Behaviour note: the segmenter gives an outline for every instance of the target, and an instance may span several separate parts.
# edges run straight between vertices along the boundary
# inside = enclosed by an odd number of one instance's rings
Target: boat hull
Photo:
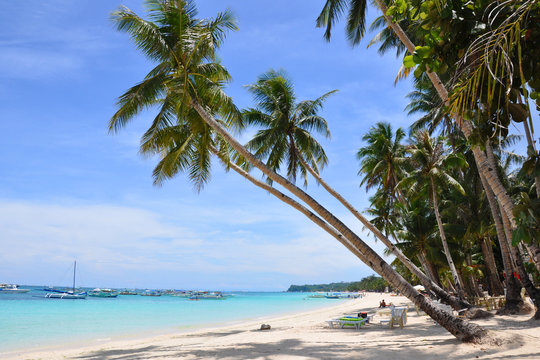
[[[55,299],[85,299],[87,295],[86,293],[77,294],[63,293],[49,293],[45,295],[46,298]]]

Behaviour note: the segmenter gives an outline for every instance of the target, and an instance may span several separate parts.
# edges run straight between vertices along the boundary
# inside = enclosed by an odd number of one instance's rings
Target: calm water
[[[43,299],[45,292],[34,289],[27,294],[0,294],[0,348],[7,351],[13,350],[75,344],[93,345],[116,337],[131,337],[155,335],[178,331],[185,331],[200,327],[213,327],[233,322],[292,312],[306,311],[336,304],[344,300],[322,299],[306,299],[307,293],[283,293],[231,292],[233,296],[224,300],[209,300],[191,301],[185,298],[169,296],[151,297],[135,296],[120,296],[110,299],[88,297],[84,300]]]

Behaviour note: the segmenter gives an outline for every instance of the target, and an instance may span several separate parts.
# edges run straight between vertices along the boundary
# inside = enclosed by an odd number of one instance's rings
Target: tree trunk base
[[[485,310],[478,308],[475,307],[468,310],[467,310],[466,314],[465,314],[468,319],[481,319],[490,318],[494,316],[493,314]]]
[[[511,315],[526,314],[531,313],[534,309],[528,304],[521,299],[521,300],[506,301],[506,303],[504,307],[500,309],[495,313],[498,315]],[[535,316],[536,319],[536,313]]]

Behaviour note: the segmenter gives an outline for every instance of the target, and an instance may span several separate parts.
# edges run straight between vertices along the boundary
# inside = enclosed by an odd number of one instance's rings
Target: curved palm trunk
[[[486,186],[486,178],[480,173],[480,179],[484,187],[486,195],[495,224],[503,262],[505,279],[506,291],[505,295],[506,299],[505,307],[503,311],[509,313],[517,313],[523,302],[520,295],[520,287],[518,282],[514,280],[515,264],[515,260],[511,250],[512,246],[511,241],[508,241],[508,236],[512,236],[509,230],[510,225],[504,226],[501,222],[501,216],[504,224],[504,222],[507,218],[504,213],[499,216],[498,208],[494,195],[489,186]]]
[[[345,237],[308,209],[299,203],[268,184],[258,180],[252,176],[236,164],[228,162],[222,159],[219,152],[215,147],[210,147],[211,151],[221,160],[237,173],[258,187],[270,193],[280,200],[294,208],[303,214],[309,219],[324,230],[329,234],[336,239],[361,260],[366,262],[366,259],[363,254],[356,249]]]
[[[533,136],[527,120],[526,118],[523,122],[525,132],[528,145],[533,151],[535,153],[536,153],[536,149],[535,144],[533,140]],[[537,197],[540,198],[540,176],[535,174],[535,182]]]
[[[540,291],[534,285],[530,279],[528,274],[524,266],[520,251],[518,247],[512,246],[512,233],[508,230],[510,226],[508,218],[503,213],[502,216],[503,222],[505,226],[505,231],[507,238],[507,242],[506,246],[508,247],[513,263],[514,268],[521,278],[521,283],[525,288],[528,295],[533,301],[536,308],[534,319],[540,320]],[[509,307],[509,312],[518,312],[523,300],[520,295],[521,302],[517,301],[517,299],[513,301],[514,307]],[[518,283],[513,280],[512,284]]]
[[[489,204],[492,217],[493,218],[500,247],[503,259],[503,262],[507,276],[511,269],[506,267],[511,265],[508,243],[505,232],[504,227],[499,214],[497,203],[491,190],[484,176],[479,172],[479,176],[484,189]],[[484,258],[491,268],[490,271],[494,271],[494,275],[498,275],[496,269],[492,251]],[[486,252],[491,248],[491,244],[485,244]],[[500,284],[498,277],[496,283]],[[495,286],[498,288],[499,284]]]
[[[348,239],[364,256],[366,264],[380,275],[410,300],[417,305],[438,323],[462,341],[473,342],[479,341],[486,335],[486,331],[481,327],[458,318],[449,313],[436,308],[430,301],[417,291],[372,249],[343,223],[306,193],[286,179],[274,172],[248,151],[221,126],[193,97],[191,101],[193,107],[201,117],[210,127],[224,138],[237,152],[269,178],[282,186],[303,201],[331,226]]]
[[[512,222],[514,218],[512,213],[513,203],[506,190],[496,175],[494,175],[493,170],[488,164],[486,156],[477,145],[472,148],[475,161],[480,172],[484,174],[489,185],[495,194],[504,211]],[[387,7],[383,0],[376,0],[377,5],[379,6],[387,23],[412,55],[415,51],[415,47],[401,27],[397,23],[393,22],[391,17],[387,15]],[[440,79],[436,73],[432,72],[428,69],[426,73],[443,102],[448,106],[449,99],[448,92]],[[468,140],[472,133],[472,125],[467,121],[463,119],[454,119]]]
[[[488,280],[490,284],[491,292],[491,296],[499,296],[504,295],[504,290],[502,284],[499,279],[491,242],[489,238],[484,237],[484,238],[479,239],[487,272],[488,272]]]
[[[420,281],[424,287],[432,291],[445,303],[451,306],[456,310],[461,310],[464,308],[470,309],[474,307],[463,298],[454,297],[443,289],[423,272],[404,254],[378,229],[368,220],[351,204],[325,181],[305,160],[297,148],[293,145],[298,159],[304,167],[317,181],[320,185],[343,205],[367,228],[412,272]]]
[[[467,279],[469,284],[469,289],[468,294],[472,294],[476,297],[478,297],[482,296],[482,294],[479,288],[477,279],[475,275],[471,274],[469,278]],[[465,260],[467,265],[472,267],[473,263],[472,261],[472,257],[470,253],[471,249],[469,248],[467,252]]]
[[[540,249],[536,245],[532,244],[525,244],[522,242],[521,244],[526,248],[529,253],[532,262],[535,266],[540,273]],[[513,218],[506,217],[507,221],[503,223],[505,229],[507,241],[509,247],[513,247],[512,242],[512,234],[511,230],[514,226]],[[494,155],[493,150],[489,142],[486,142],[486,151],[488,160],[491,167],[496,169],[498,162]]]
[[[436,285],[440,286],[439,280],[433,267],[433,264],[429,262],[424,252],[421,250],[417,256],[421,264],[425,271],[425,273]]]
[[[463,284],[460,278],[451,256],[441,218],[438,207],[438,203],[435,185],[432,179],[431,180],[432,193],[434,210],[436,216],[437,222],[439,229],[441,240],[446,257],[451,271],[456,289],[459,297],[465,299],[464,288]]]

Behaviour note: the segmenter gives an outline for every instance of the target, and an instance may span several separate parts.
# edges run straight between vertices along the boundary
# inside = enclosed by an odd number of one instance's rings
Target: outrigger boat
[[[57,299],[85,299],[87,295],[87,293],[85,292],[75,293],[75,287],[76,265],[76,260],[74,263],[73,282],[72,291],[61,291],[55,290],[52,292],[46,294],[44,298]]]

